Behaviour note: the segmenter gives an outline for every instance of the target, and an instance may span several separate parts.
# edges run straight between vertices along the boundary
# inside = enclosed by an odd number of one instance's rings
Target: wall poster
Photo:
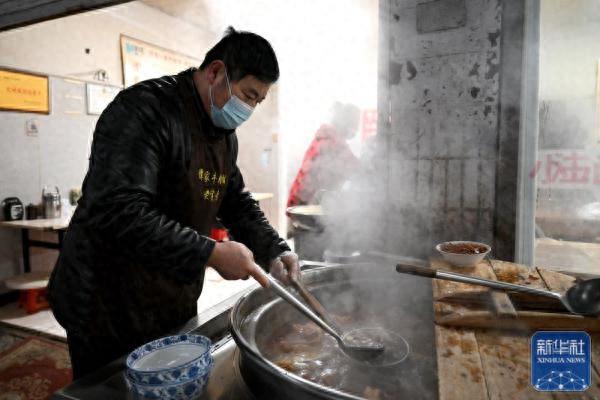
[[[40,113],[49,114],[50,110],[49,81],[48,76],[13,70],[0,68],[0,110]]]
[[[141,81],[149,79],[178,73],[190,67],[197,67],[201,64],[201,60],[167,49],[133,38],[123,35],[120,38],[123,75],[124,86],[127,87]]]

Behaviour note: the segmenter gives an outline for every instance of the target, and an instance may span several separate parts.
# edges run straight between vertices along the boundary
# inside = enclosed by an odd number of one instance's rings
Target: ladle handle
[[[306,302],[318,316],[322,318],[330,327],[338,332],[341,332],[341,330],[336,323],[323,306],[317,299],[304,285],[300,280],[294,277],[291,277],[290,280],[292,284],[297,290]]]
[[[543,296],[561,300],[561,295],[553,292],[499,281],[495,281],[456,273],[445,271],[436,270],[431,268],[412,265],[401,264],[397,264],[396,267],[397,272],[404,273],[426,277],[446,280],[482,286],[489,287],[497,290],[508,291],[513,291]]]
[[[331,327],[316,314],[291,294],[274,278],[269,274],[268,274],[261,269],[262,273],[264,273],[269,281],[270,285],[270,289],[274,291],[277,295],[287,302],[335,338],[339,341],[342,341],[341,336]]]
[[[396,267],[397,272],[426,277],[429,278],[436,278],[437,271],[434,269],[426,267],[422,267],[414,265],[401,264],[397,264]]]

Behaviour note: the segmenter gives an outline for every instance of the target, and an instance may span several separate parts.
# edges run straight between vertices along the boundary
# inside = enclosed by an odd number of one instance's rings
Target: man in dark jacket
[[[176,75],[145,81],[123,90],[101,115],[95,129],[89,168],[83,184],[82,196],[64,239],[62,251],[49,283],[49,299],[56,318],[66,330],[75,379],[88,373],[150,340],[173,331],[197,314],[197,301],[202,289],[205,267],[212,266],[226,279],[246,279],[251,275],[264,286],[269,286],[258,268],[264,268],[283,281],[299,272],[297,257],[269,224],[257,203],[244,188],[244,182],[236,163],[238,149],[235,128],[247,119],[279,76],[278,62],[271,46],[264,38],[249,32],[237,32],[230,27],[224,38],[209,51],[199,69],[191,69]],[[206,236],[217,217],[228,228],[234,241],[217,243]]]

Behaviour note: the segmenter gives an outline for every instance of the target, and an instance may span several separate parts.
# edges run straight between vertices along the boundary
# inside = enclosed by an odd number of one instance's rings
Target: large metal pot
[[[409,355],[403,362],[392,367],[368,367],[365,371],[365,382],[378,383],[386,378],[386,388],[393,388],[395,398],[437,398],[437,388],[431,288],[427,280],[396,274],[393,265],[353,264],[317,268],[303,272],[303,280],[315,295],[333,312],[364,314],[368,313],[373,316],[376,323],[402,336],[410,345]],[[274,332],[291,323],[306,321],[300,313],[272,295],[270,291],[259,288],[243,296],[233,308],[230,318],[232,334],[240,350],[240,369],[247,384],[260,399],[363,399],[361,391],[346,392],[346,387],[334,388],[308,380],[287,371],[266,358],[266,348]]]

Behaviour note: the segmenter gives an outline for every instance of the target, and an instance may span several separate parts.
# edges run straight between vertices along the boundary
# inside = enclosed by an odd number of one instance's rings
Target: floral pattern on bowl
[[[203,391],[209,379],[213,364],[212,359],[206,369],[198,376],[192,379],[171,383],[165,383],[157,385],[139,383],[132,380],[127,370],[125,381],[131,392],[132,391],[136,398],[151,399],[186,400],[197,398]]]

